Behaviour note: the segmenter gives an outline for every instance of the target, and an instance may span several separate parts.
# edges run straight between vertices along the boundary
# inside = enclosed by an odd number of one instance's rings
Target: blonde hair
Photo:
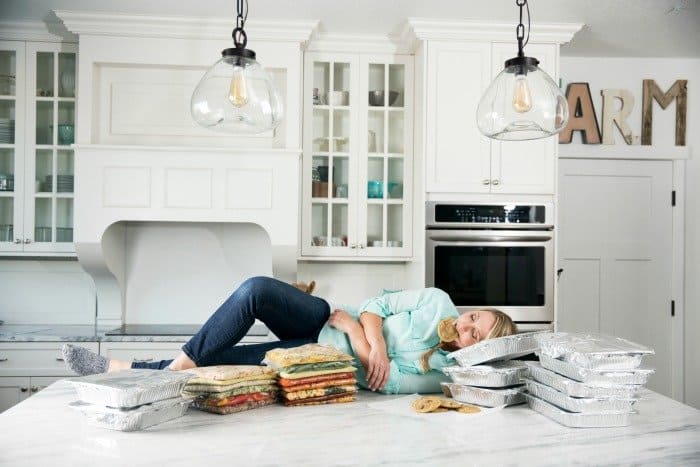
[[[493,308],[482,308],[475,311],[487,311],[493,313],[495,320],[494,324],[489,332],[483,340],[517,334],[517,326],[509,316],[500,310]],[[455,351],[460,349],[454,341],[446,342],[441,340],[437,345],[424,353],[420,359],[423,369],[426,373],[430,370],[429,363],[430,356],[438,349],[449,351]]]

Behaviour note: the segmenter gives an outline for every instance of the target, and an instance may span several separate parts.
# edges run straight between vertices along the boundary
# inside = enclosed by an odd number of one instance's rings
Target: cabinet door
[[[491,192],[504,193],[526,193],[553,194],[555,182],[555,160],[558,141],[556,135],[543,139],[528,141],[491,141]],[[557,65],[556,44],[529,44],[526,48],[526,55],[534,57],[540,60],[540,67],[555,80],[558,80]],[[492,78],[503,70],[505,61],[517,55],[517,43],[495,43],[492,47]]]
[[[23,249],[22,236],[23,196],[22,188],[23,184],[24,142],[23,134],[25,115],[25,95],[24,91],[25,75],[25,49],[23,43],[0,41],[0,251],[18,252]]]
[[[55,382],[66,378],[62,377],[36,377],[32,376],[30,379],[30,384],[29,389],[30,395],[33,395],[40,391],[44,389]]]
[[[358,86],[358,55],[309,53],[306,58],[305,69],[304,115],[303,199],[302,254],[314,256],[355,256],[357,242],[356,210],[359,195],[357,181],[358,164],[357,109],[359,103]]]
[[[24,252],[73,252],[74,166],[74,153],[70,146],[74,142],[76,101],[75,97],[76,79],[77,45],[32,43],[27,46],[27,94],[28,110],[25,156],[25,195],[23,241],[25,245]]]
[[[0,378],[0,413],[22,401],[30,395],[30,377],[6,377],[4,378]]]
[[[412,58],[407,56],[377,55],[362,57],[360,65],[360,129],[358,190],[360,195],[358,227],[359,256],[385,257],[390,256],[411,256],[412,146],[412,129],[413,89]]]
[[[476,123],[476,110],[482,94],[490,83],[491,75],[491,43],[454,42],[430,42],[428,46],[426,104],[426,188],[427,192],[467,192],[480,193],[489,192],[490,174],[490,144],[488,139],[479,132]]]

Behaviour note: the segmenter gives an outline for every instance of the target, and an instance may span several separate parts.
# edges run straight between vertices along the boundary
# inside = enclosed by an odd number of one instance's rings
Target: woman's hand
[[[373,345],[369,353],[367,373],[367,381],[370,389],[374,391],[382,389],[388,380],[390,372],[390,363],[387,354],[385,345]]]
[[[328,321],[329,325],[347,334],[349,334],[361,325],[356,321],[345,311],[340,309],[335,309],[330,315]]]

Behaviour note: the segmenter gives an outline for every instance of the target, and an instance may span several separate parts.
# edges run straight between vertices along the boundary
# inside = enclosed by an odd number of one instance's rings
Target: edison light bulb
[[[524,113],[530,110],[532,106],[532,99],[526,76],[522,74],[520,75],[516,75],[514,87],[512,105],[514,110],[519,113]]]
[[[239,67],[234,67],[233,75],[231,80],[228,98],[231,103],[236,107],[242,107],[248,103],[248,95],[246,79],[243,72],[243,68]]]

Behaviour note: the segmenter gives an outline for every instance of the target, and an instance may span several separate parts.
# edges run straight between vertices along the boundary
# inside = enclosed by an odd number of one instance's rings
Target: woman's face
[[[474,310],[463,313],[457,319],[455,324],[458,334],[458,338],[454,341],[459,348],[470,346],[483,340],[489,333],[493,327],[496,321],[494,313],[484,310]]]

